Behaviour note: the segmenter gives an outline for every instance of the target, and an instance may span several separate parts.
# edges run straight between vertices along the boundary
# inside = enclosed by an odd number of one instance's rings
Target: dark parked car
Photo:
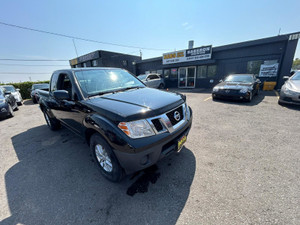
[[[258,94],[259,92],[261,81],[258,79],[256,79],[255,75],[251,74],[233,74],[228,76],[213,88],[212,93],[212,98],[214,99],[218,98],[233,99],[245,100],[250,102],[252,100],[253,96]]]
[[[172,153],[181,151],[191,127],[192,123],[192,110],[187,106],[185,96],[181,94],[168,92],[146,87],[140,80],[125,70],[110,68],[82,68],[56,71],[52,74],[50,92],[40,91],[40,106],[48,126],[53,130],[58,129],[61,124],[85,138],[90,147],[91,152],[99,166],[101,172],[108,180],[119,181],[124,173],[129,174],[148,167],[154,164],[162,158]]]
[[[41,83],[43,84],[33,84],[31,90],[31,98],[33,102],[34,103],[38,103],[39,99],[38,89],[39,90],[49,91],[49,84],[45,83]]]
[[[282,78],[286,80],[286,81],[284,85],[282,87],[280,93],[280,97],[278,101],[279,104],[284,104],[282,103],[291,104],[300,105],[300,71],[298,71],[292,76],[290,77],[286,76]]]
[[[6,89],[0,87],[0,118],[2,119],[8,117],[12,117],[14,116],[14,112],[13,111],[18,109],[17,102],[13,95],[8,91],[6,91]]]

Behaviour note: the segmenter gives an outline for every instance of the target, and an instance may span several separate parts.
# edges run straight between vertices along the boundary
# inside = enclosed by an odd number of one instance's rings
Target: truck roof
[[[123,70],[122,68],[108,67],[85,67],[81,68],[76,68],[62,69],[54,71],[54,72],[63,71],[69,71],[73,72],[80,71],[95,70],[99,70],[99,69],[103,70],[107,70],[118,69]]]

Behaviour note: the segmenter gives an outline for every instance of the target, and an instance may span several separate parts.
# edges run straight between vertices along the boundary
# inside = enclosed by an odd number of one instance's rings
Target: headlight
[[[297,95],[298,93],[293,91],[290,89],[286,87],[283,89],[284,94],[289,95]]]
[[[248,92],[248,89],[246,88],[244,88],[240,90],[240,93],[244,93]]]
[[[155,134],[153,130],[149,124],[146,120],[137,120],[139,121],[127,122],[120,122],[118,126],[125,134],[132,138],[139,138],[151,136]]]
[[[219,91],[219,87],[214,87],[213,90],[213,92],[218,92]]]
[[[190,111],[188,106],[185,102],[185,107],[186,119],[189,120],[190,118]]]

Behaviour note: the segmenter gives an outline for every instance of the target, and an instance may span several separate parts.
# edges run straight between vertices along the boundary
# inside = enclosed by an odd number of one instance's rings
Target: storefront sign
[[[184,62],[199,60],[211,59],[212,50],[212,46],[211,45],[209,46],[205,46],[197,48],[183,50],[174,52],[168,53],[163,54],[163,64],[170,64]]]
[[[77,58],[73,59],[69,61],[71,66],[76,65],[76,64],[88,61],[99,58],[99,52],[97,51],[90,53],[86,55],[81,56]]]
[[[278,66],[280,64],[276,63],[274,64],[268,65],[262,64],[260,68],[259,77],[275,77],[277,76]]]

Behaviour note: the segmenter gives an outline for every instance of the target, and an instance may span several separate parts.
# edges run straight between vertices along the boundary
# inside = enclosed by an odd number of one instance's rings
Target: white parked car
[[[6,91],[11,92],[11,93],[14,97],[16,100],[18,105],[22,105],[23,104],[22,102],[23,100],[21,95],[19,91],[20,91],[20,89],[16,89],[13,85],[4,85],[0,87],[3,87]]]
[[[165,85],[164,80],[159,74],[155,74],[151,73],[153,74],[142,74],[136,77],[139,79],[145,84],[149,87],[154,88],[156,88],[163,89]]]

